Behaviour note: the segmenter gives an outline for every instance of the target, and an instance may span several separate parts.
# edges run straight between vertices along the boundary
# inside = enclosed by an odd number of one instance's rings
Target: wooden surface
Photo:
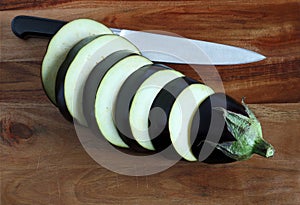
[[[300,1],[277,0],[267,1],[189,1],[91,1],[78,0],[67,1],[0,0],[0,117],[1,130],[0,149],[0,171],[1,205],[38,204],[195,204],[300,204],[300,151],[299,147],[300,113]],[[246,100],[257,115],[262,124],[265,138],[274,145],[276,152],[274,158],[266,159],[256,156],[247,161],[224,165],[210,165],[199,163],[180,162],[164,172],[146,177],[135,177],[123,176],[107,170],[93,161],[83,149],[76,135],[73,126],[64,120],[57,109],[52,105],[43,92],[40,80],[40,65],[48,42],[47,39],[29,39],[24,41],[17,38],[10,32],[10,22],[13,17],[20,14],[34,15],[65,20],[87,17],[100,21],[108,26],[142,30],[159,30],[171,32],[187,37],[234,45],[253,50],[267,56],[266,60],[251,64],[232,66],[218,66],[217,70],[223,80],[226,93],[237,99],[246,96]],[[199,79],[195,71],[187,66],[169,65],[191,77]],[[201,67],[202,71],[213,82],[215,77],[209,68]]]

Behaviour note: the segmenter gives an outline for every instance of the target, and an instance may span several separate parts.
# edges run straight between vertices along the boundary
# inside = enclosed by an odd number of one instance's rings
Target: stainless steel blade
[[[153,61],[160,62],[186,64],[199,64],[222,65],[228,65],[249,63],[262,60],[266,57],[262,55],[252,51],[232,46],[215,43],[172,36],[174,34],[168,35],[156,34],[147,32],[135,31],[123,29],[111,29],[114,33],[126,38],[139,48],[143,55]],[[15,35],[21,38],[25,38],[33,36],[44,37],[52,37],[61,27],[67,23],[67,22],[56,20],[30,16],[16,16],[13,20],[11,26]]]
[[[131,41],[142,53],[146,57],[156,62],[164,62],[180,64],[191,64],[214,65],[230,65],[250,63],[265,59],[265,56],[262,55],[253,51],[238,47],[221,44],[198,40],[194,40],[185,38],[167,35],[122,29],[114,29],[113,27],[112,31],[117,34]]]

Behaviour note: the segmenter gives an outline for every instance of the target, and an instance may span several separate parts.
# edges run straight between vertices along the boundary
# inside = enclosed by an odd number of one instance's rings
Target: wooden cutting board
[[[0,123],[1,127],[0,144],[0,171],[1,205],[42,204],[199,204],[300,204],[300,162],[299,158],[300,130],[300,7],[299,1],[278,0],[268,1],[159,1],[106,1],[62,0],[58,1],[26,0],[0,0]],[[265,138],[274,145],[276,152],[274,158],[266,159],[256,156],[247,161],[223,165],[209,165],[201,163],[190,163],[181,161],[164,172],[149,176],[139,177],[123,176],[107,170],[92,160],[82,147],[77,137],[73,126],[64,120],[57,109],[49,101],[43,91],[40,79],[40,65],[48,43],[48,39],[29,39],[25,41],[15,37],[10,30],[10,22],[14,16],[24,14],[59,19],[67,21],[78,18],[90,18],[100,21],[110,27],[115,27],[139,30],[155,30],[171,32],[186,37],[233,45],[253,50],[267,56],[266,60],[250,64],[231,66],[217,66],[216,68],[223,81],[226,93],[239,100],[244,96],[261,122]],[[196,71],[185,65],[168,65],[191,77],[201,80]],[[201,73],[213,84],[217,78],[209,67],[199,66]]]

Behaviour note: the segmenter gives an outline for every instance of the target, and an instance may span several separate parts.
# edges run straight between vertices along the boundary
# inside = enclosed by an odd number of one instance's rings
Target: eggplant
[[[105,26],[91,20],[81,19],[67,24],[60,29],[50,42],[42,66],[42,80],[45,91],[50,100],[58,106],[64,117],[72,122],[72,118],[81,125],[88,126],[98,133],[114,146],[152,153],[165,151],[165,149],[171,148],[171,154],[175,153],[188,161],[202,161],[208,163],[225,163],[249,159],[254,153],[266,157],[274,156],[274,148],[262,138],[262,131],[261,126],[254,114],[243,101],[239,103],[223,93],[216,93],[209,87],[189,78],[178,72],[162,65],[155,65],[149,60],[142,56],[136,47],[122,37],[115,35]]]
[[[128,148],[128,145],[123,141],[118,132],[115,126],[114,119],[113,120],[114,112],[114,105],[116,101],[117,95],[122,85],[127,78],[134,72],[144,66],[153,64],[152,62],[146,58],[142,56],[138,55],[132,55],[134,56],[129,56],[121,60],[109,69],[103,78],[98,88],[95,101],[95,117],[100,131],[107,141],[116,146]]]
[[[155,73],[164,70],[169,70],[172,68],[159,64],[152,64],[154,65],[149,65],[142,67],[130,75],[125,81],[121,87],[118,93],[117,98],[115,102],[115,115],[114,117],[115,121],[115,125],[118,131],[120,136],[125,143],[133,150],[140,152],[146,152],[149,150],[144,149],[141,145],[140,146],[134,138],[131,129],[129,121],[129,112],[131,105],[131,103],[137,91],[141,85],[147,79]],[[145,118],[149,118],[146,115]]]
[[[55,85],[57,73],[60,67],[71,48],[75,46],[79,41],[89,36],[99,35],[104,34],[112,34],[112,31],[104,25],[98,22],[88,19],[77,19],[66,24],[55,34],[49,43],[47,50],[42,63],[41,75],[42,81],[43,86],[46,94],[52,103],[56,105],[55,94]]]
[[[64,94],[67,107],[71,115],[78,123],[87,127],[87,123],[84,116],[82,106],[83,91],[85,83],[90,73],[97,64],[111,54],[117,51],[122,50],[129,50],[134,52],[140,54],[139,50],[132,44],[128,41],[122,37],[115,35],[108,34],[110,35],[102,35],[98,37],[83,47],[77,54],[70,65],[65,76],[64,87]]]

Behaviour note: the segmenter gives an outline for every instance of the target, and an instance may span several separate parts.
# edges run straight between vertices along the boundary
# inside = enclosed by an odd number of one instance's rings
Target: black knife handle
[[[50,19],[31,16],[27,16],[21,15],[16,17],[12,20],[11,24],[11,28],[14,34],[18,37],[24,39],[31,37],[46,37],[48,38],[54,36],[54,35],[61,27],[67,23],[67,22],[63,21]]]

